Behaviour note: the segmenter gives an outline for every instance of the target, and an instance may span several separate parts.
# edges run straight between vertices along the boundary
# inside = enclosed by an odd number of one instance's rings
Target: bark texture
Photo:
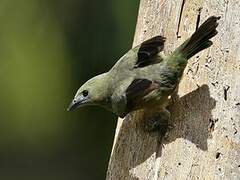
[[[218,28],[219,33],[213,40],[213,46],[190,59],[172,106],[171,105],[172,120],[174,127],[163,139],[160,132],[148,133],[143,131],[141,127],[141,119],[142,115],[141,111],[132,113],[124,119],[119,119],[107,174],[107,180],[117,180],[140,179],[140,180],[171,179],[240,179],[240,0],[141,0],[139,10],[139,14],[134,42],[134,46],[147,39],[156,35],[162,35],[166,37],[165,53],[171,52],[196,30],[194,29],[211,15],[221,16]]]

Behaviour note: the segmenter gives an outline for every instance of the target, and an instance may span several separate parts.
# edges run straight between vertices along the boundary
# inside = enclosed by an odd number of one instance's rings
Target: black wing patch
[[[154,90],[158,88],[159,86],[159,84],[155,82],[151,81],[147,79],[135,79],[129,86],[126,91],[127,107],[129,110],[134,109],[134,107],[140,104],[143,100],[142,98],[149,93]]]
[[[159,53],[159,52],[163,50],[164,46],[164,41],[165,43],[166,38],[161,36],[157,36],[143,42],[140,46],[139,50],[138,51],[138,59],[135,66],[133,67],[143,67],[148,65],[158,63],[152,57]]]

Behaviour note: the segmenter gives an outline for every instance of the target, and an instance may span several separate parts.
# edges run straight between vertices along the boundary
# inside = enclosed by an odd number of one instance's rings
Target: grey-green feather
[[[192,36],[188,39],[171,54],[167,56],[162,57],[162,51],[164,47],[165,37],[157,36],[146,41],[134,48],[130,50],[114,65],[110,71],[91,79],[81,86],[75,97],[75,105],[77,101],[79,105],[73,107],[78,107],[82,105],[100,105],[112,111],[121,117],[123,117],[130,112],[139,109],[157,107],[165,107],[167,104],[168,98],[174,91],[178,85],[189,58],[204,49],[212,45],[211,38],[217,34],[216,28],[218,24],[217,21],[219,17],[212,16],[206,20]],[[88,90],[87,96],[83,98],[83,91]],[[79,103],[76,99],[84,99],[84,103]],[[71,103],[69,110],[71,110],[74,103]]]

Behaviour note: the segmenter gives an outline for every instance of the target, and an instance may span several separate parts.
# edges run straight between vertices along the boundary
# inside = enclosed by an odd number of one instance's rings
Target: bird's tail
[[[216,26],[217,27],[218,25],[217,20],[221,19],[219,18],[221,17],[211,16],[195,31],[193,35],[182,44],[177,50],[180,53],[186,58],[188,59],[190,58],[199,52],[211,46],[212,45],[212,41],[209,40],[217,34]]]

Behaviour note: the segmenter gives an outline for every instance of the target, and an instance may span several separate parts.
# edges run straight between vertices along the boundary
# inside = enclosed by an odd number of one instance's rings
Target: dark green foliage
[[[74,113],[70,113],[66,111],[67,106],[79,84],[94,76],[103,72],[114,64],[116,59],[131,47],[135,28],[139,1],[119,0],[38,0],[0,0],[1,9],[0,48],[0,87],[1,91],[0,96],[1,101],[0,110],[0,180],[7,180],[23,179],[28,180],[51,180],[55,179],[62,180],[89,180],[104,179],[112,146],[116,121],[117,117],[99,108],[85,108]]]

